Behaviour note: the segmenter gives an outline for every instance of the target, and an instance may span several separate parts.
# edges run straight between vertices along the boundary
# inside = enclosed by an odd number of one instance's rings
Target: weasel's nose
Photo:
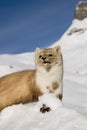
[[[47,58],[45,56],[41,58],[44,60]]]

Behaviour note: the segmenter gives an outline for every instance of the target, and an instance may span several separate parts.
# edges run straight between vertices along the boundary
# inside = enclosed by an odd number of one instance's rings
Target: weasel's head
[[[35,60],[36,62],[36,68],[38,66],[43,67],[48,70],[50,70],[51,67],[57,65],[55,64],[61,65],[62,61],[61,47],[59,45],[53,48],[45,48],[47,49],[36,48]]]

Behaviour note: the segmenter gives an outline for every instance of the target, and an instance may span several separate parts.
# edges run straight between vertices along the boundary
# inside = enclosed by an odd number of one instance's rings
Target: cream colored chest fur
[[[54,92],[57,96],[57,94],[62,94],[62,67],[60,66],[59,68],[58,65],[55,65],[55,67],[51,68],[51,70],[47,72],[46,70],[41,67],[38,67],[38,70],[36,74],[36,82],[37,84],[40,88],[43,93],[49,93],[49,90],[52,90],[52,84],[55,82],[57,82],[59,86],[58,87]]]

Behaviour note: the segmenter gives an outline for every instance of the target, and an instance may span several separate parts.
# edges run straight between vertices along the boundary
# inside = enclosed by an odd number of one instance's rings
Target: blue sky
[[[74,15],[74,11],[76,4],[81,0],[0,0],[0,54],[9,53],[9,54],[14,53],[12,54],[17,53],[30,52],[34,51],[36,47],[47,47],[49,46],[60,38],[70,25],[73,19]]]

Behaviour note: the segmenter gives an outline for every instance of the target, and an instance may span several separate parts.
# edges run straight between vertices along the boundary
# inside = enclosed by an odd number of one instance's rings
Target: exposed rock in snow
[[[78,3],[75,10],[75,16],[73,16],[77,19],[82,20],[87,17],[87,2],[86,1],[82,1]]]

